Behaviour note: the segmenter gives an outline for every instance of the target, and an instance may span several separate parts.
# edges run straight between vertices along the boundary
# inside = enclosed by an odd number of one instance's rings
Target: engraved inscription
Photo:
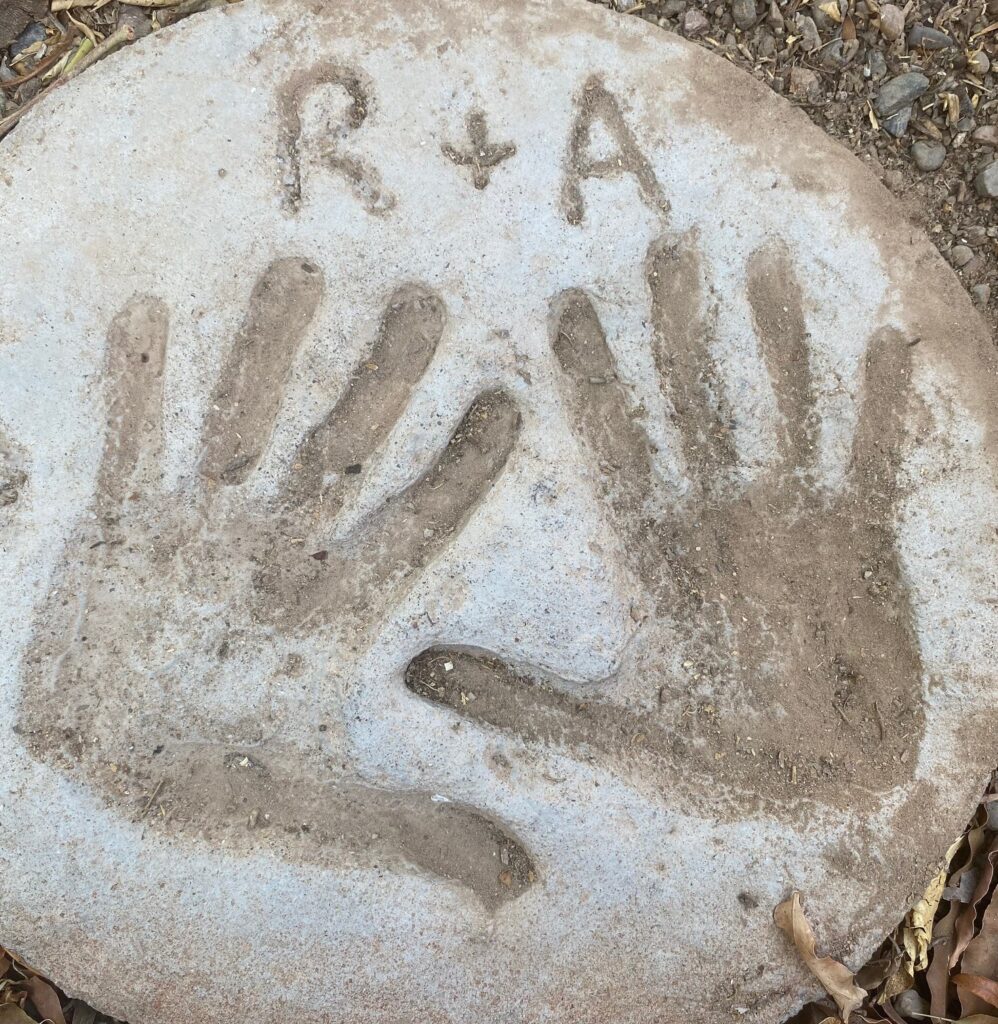
[[[585,200],[582,188],[585,181],[592,178],[607,178],[628,174],[634,176],[644,200],[656,212],[663,215],[669,212],[669,203],[658,181],[651,163],[642,150],[633,131],[627,123],[620,102],[606,87],[600,77],[594,75],[587,80],[577,99],[577,116],[571,128],[568,143],[566,176],[562,188],[562,203],[566,218],[573,225],[580,225],[585,217]],[[615,150],[607,155],[598,157],[592,155],[593,128],[600,124],[615,144]]]
[[[483,111],[476,109],[469,112],[466,119],[469,140],[467,145],[460,149],[448,143],[442,145],[442,151],[451,161],[460,166],[467,167],[471,170],[472,183],[476,189],[483,190],[489,185],[493,169],[516,154],[516,146],[511,142],[497,144],[490,141],[486,118]]]
[[[302,107],[308,97],[324,86],[338,87],[346,94],[348,104],[341,121],[325,126],[323,137],[312,142],[318,149],[318,162],[328,170],[342,177],[358,200],[369,213],[380,216],[386,214],[395,206],[396,197],[384,187],[379,172],[367,162],[348,152],[343,145],[351,133],[360,129],[374,108],[374,86],[360,71],[334,64],[324,63],[294,74],[278,95],[280,119],[280,157],[282,165],[282,182],[288,208],[295,213],[303,203],[303,144]]]

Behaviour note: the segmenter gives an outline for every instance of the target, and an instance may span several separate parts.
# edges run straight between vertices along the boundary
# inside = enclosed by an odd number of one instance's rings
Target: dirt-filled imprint
[[[446,327],[443,299],[420,283],[405,284],[387,298],[379,326],[333,409],[301,441],[275,498],[253,498],[247,488],[267,454],[294,362],[316,318],[326,286],[321,270],[308,259],[275,259],[258,278],[241,328],[226,349],[203,427],[201,446],[182,487],[163,487],[164,382],[169,360],[170,313],[156,297],[137,296],[115,317],[108,332],[105,365],[107,424],[93,514],[72,535],[29,653],[19,732],[40,757],[84,780],[138,821],[250,851],[264,846],[290,858],[342,864],[345,857],[393,869],[422,869],[467,885],[490,908],[519,895],[536,878],[530,856],[507,827],[478,810],[424,792],[378,788],[354,776],[330,740],[338,728],[335,673],[308,642],[327,636],[329,649],[362,647],[426,566],[449,546],[495,485],[514,450],[521,422],[516,405],[504,391],[491,389],[474,396],[427,470],[340,537],[332,528],[348,494],[360,485],[429,366]],[[300,636],[301,649],[276,657]]]
[[[586,81],[577,99],[577,114],[569,135],[566,170],[561,199],[565,217],[570,224],[578,225],[584,222],[586,207],[582,186],[586,180],[594,178],[610,178],[625,174],[633,176],[637,183],[642,199],[659,215],[667,213],[670,206],[649,159],[640,148],[637,137],[627,122],[619,99],[608,89],[600,76],[592,75]],[[594,129],[600,126],[612,140],[616,148],[612,154],[593,156]]]
[[[618,679],[604,679],[580,697],[570,684],[534,667],[508,664],[487,651],[457,648],[429,650],[409,664],[406,683],[413,692],[461,716],[606,768],[664,792],[732,794],[739,814],[751,803],[807,798],[856,806],[857,789],[874,797],[910,775],[923,728],[922,669],[906,584],[900,568],[893,535],[912,346],[896,331],[881,330],[868,340],[848,480],[835,494],[817,483],[818,401],[803,292],[788,255],[777,243],[761,249],[747,262],[747,295],[762,362],[767,369],[779,420],[774,462],[747,485],[738,473],[734,415],[725,381],[712,352],[717,311],[706,282],[694,236],[656,241],[649,250],[646,267],[660,385],[671,408],[691,486],[688,494],[664,501],[649,441],[591,297],[577,289],[553,300],[550,339],[567,414],[597,468],[600,494],[647,601],[634,610],[644,621],[637,660],[621,667],[641,680],[622,704],[610,699]]]
[[[294,72],[277,97],[280,130],[278,158],[281,184],[287,206],[291,212],[298,212],[305,198],[303,191],[303,142],[302,107],[308,97],[323,86],[338,87],[345,94],[348,104],[340,123],[325,125],[321,137],[309,141],[315,149],[314,156],[321,166],[346,180],[356,198],[368,213],[382,217],[394,208],[397,201],[395,195],[384,186],[377,169],[344,149],[342,144],[365,123],[374,106],[374,85],[362,72],[355,68],[327,62]]]

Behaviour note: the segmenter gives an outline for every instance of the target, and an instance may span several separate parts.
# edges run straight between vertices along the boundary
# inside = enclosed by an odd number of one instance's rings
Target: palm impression
[[[203,428],[200,454],[180,490],[162,489],[163,378],[170,351],[170,313],[155,297],[137,296],[113,319],[106,344],[107,438],[98,476],[95,536],[84,528],[62,585],[54,590],[33,650],[25,724],[37,753],[86,777],[107,797],[144,817],[162,785],[169,785],[169,825],[217,841],[235,831],[244,844],[293,836],[305,855],[322,860],[345,848],[410,863],[466,884],[488,904],[515,897],[537,878],[527,844],[486,811],[425,791],[375,787],[356,778],[323,735],[305,746],[271,710],[279,700],[306,713],[330,706],[329,667],[294,651],[296,636],[335,652],[366,645],[421,572],[449,547],[515,455],[521,419],[516,403],[503,389],[481,391],[440,447],[431,467],[341,535],[334,525],[409,402],[445,333],[447,309],[431,289],[409,283],[390,296],[374,338],[334,408],[301,439],[274,497],[255,501],[242,493],[258,471],[278,420],[289,373],[324,295],[323,273],[306,259],[274,260],[256,283],[242,328],[228,348]],[[782,421],[775,463],[747,484],[740,476],[727,385],[710,358],[711,312],[693,239],[656,241],[647,255],[647,274],[659,384],[672,409],[692,487],[685,496],[664,494],[650,443],[590,294],[574,288],[551,299],[549,344],[562,401],[584,459],[594,467],[599,500],[645,597],[633,607],[637,632],[614,677],[595,681],[581,697],[577,685],[472,646],[431,647],[410,662],[404,681],[413,696],[478,728],[513,736],[527,748],[558,752],[648,792],[695,795],[705,780],[735,795],[743,807],[806,795],[830,802],[860,772],[868,792],[894,784],[921,725],[919,656],[892,537],[910,348],[899,334],[884,331],[869,342],[848,483],[836,494],[815,484],[816,400],[799,285],[783,249],[761,249],[748,262],[749,304]],[[233,709],[201,659],[244,670],[246,704]],[[55,722],[48,695],[62,694]]]
[[[433,802],[428,793],[388,791],[333,777],[342,771],[331,759],[303,768],[309,752],[284,749],[266,709],[275,698],[268,686],[252,704],[253,681],[272,675],[291,691],[306,674],[305,659],[293,651],[273,665],[274,636],[324,636],[331,648],[363,641],[424,566],[448,545],[489,492],[514,448],[519,428],[518,408],[502,390],[478,394],[428,470],[338,540],[331,529],[347,495],[390,432],[435,353],[447,314],[441,299],[420,285],[401,286],[390,298],[372,345],[331,412],[301,442],[275,500],[265,507],[225,499],[252,479],[270,440],[291,366],[323,296],[323,274],[307,260],[287,257],[270,264],[255,286],[243,327],[229,349],[204,427],[202,453],[188,486],[171,494],[160,489],[164,367],[169,357],[170,313],[155,297],[137,296],[115,317],[108,335],[106,361],[108,436],[97,482],[97,541],[84,531],[63,584],[55,591],[33,653],[27,721],[33,746],[48,759],[77,767],[110,798],[134,804],[149,771],[169,772],[174,824],[216,838],[235,822],[259,836],[304,831],[317,856],[329,845],[380,849],[462,881],[489,902],[514,895],[533,878],[530,862],[516,841],[484,816],[452,802]],[[246,661],[248,703],[236,712],[220,704],[215,717],[195,712],[185,696],[192,685],[208,696],[214,681],[191,656],[206,653],[220,663],[234,657]],[[50,697],[60,692],[60,717],[52,722]],[[266,739],[267,757],[253,752]]]
[[[511,664],[491,652],[450,647],[429,650],[410,664],[405,681],[411,690],[460,714],[630,777],[641,776],[659,793],[722,783],[742,793],[741,804],[813,797],[835,803],[846,785],[860,778],[867,789],[886,789],[902,777],[922,727],[921,665],[908,596],[894,544],[893,525],[901,492],[898,478],[910,376],[908,340],[895,331],[880,331],[868,343],[847,482],[836,492],[820,485],[816,468],[819,420],[802,291],[786,252],[778,244],[759,250],[749,258],[747,299],[782,421],[772,464],[746,483],[740,475],[734,437],[739,425],[711,352],[712,316],[696,245],[688,238],[653,242],[646,264],[654,327],[654,361],[680,437],[691,490],[663,504],[654,451],[590,294],[572,289],[553,301],[550,340],[567,416],[596,473],[603,507],[647,599],[632,609],[644,635],[615,678],[602,680],[589,699],[580,700],[577,686],[529,664]],[[624,689],[628,707],[600,697]]]

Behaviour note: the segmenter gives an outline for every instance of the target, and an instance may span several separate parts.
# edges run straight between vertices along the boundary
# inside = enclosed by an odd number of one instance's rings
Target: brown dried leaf
[[[960,966],[964,976],[971,977],[975,976],[994,977],[998,974],[998,904],[992,902],[983,913],[980,932],[969,943],[962,957]],[[968,988],[966,993],[961,989],[961,1003],[965,1013],[982,1012],[990,1006],[981,1000],[987,1000],[972,988]]]
[[[959,974],[954,976],[953,981],[961,995],[961,1004],[965,1003],[964,997],[965,993],[971,994],[987,1006],[998,1007],[998,983],[985,978],[970,974]]]
[[[949,966],[955,966],[972,941],[976,924],[978,907],[990,890],[995,871],[995,860],[998,856],[998,836],[996,836],[986,851],[976,857],[978,876],[968,902],[958,918],[955,926]],[[992,928],[996,933],[991,941],[994,946],[993,964],[998,968],[998,936],[998,931],[993,923]],[[982,972],[971,969],[970,973],[983,973],[989,975],[993,972],[989,969]]]
[[[960,904],[953,902],[943,919],[936,923],[934,930],[934,940],[928,969],[926,973],[926,983],[930,993],[930,1015],[945,1018],[950,978],[949,953],[953,932],[960,909]]]
[[[24,987],[33,1003],[43,1019],[51,1021],[55,1024],[67,1024],[62,1010],[61,1001],[55,990],[47,981],[36,975],[30,978],[25,982]]]
[[[843,964],[830,957],[818,957],[816,953],[816,943],[814,934],[804,914],[799,891],[794,891],[789,899],[781,903],[774,911],[774,921],[792,940],[807,967],[815,976],[835,1002],[842,1019],[848,1021],[851,1014],[860,1007],[867,994],[865,990],[856,985],[853,973]]]
[[[11,1002],[0,1004],[0,1024],[35,1024],[27,1014],[15,1003]]]

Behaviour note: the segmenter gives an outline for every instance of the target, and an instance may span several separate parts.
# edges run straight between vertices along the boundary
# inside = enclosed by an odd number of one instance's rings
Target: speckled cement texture
[[[996,761],[998,570],[995,348],[954,276],[858,162],[749,77],[674,37],[574,0],[389,0],[364,4],[250,0],[147,37],[57,93],[0,146],[0,403],[0,939],[69,991],[134,1024],[270,1022],[581,1024],[773,1024],[815,993],[770,915],[798,887],[824,947],[857,966],[923,889]]]

